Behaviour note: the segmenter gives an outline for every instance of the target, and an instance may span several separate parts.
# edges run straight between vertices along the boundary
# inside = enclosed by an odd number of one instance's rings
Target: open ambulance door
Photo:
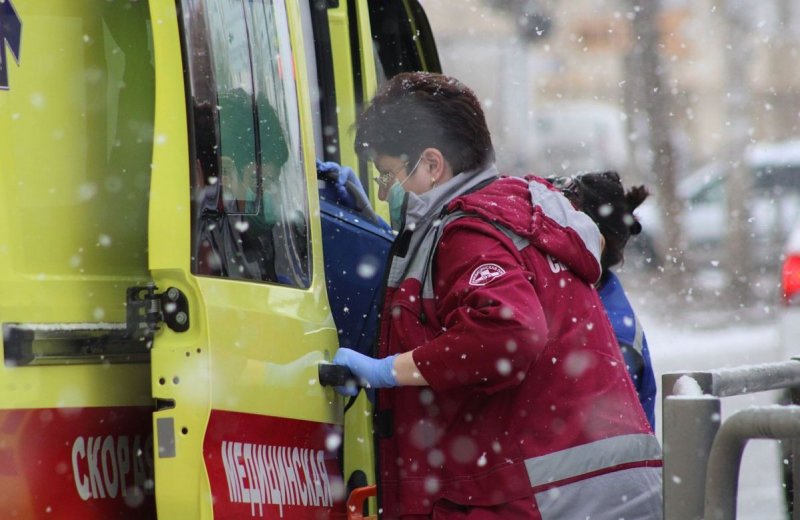
[[[179,2],[151,2],[156,57],[156,117],[149,220],[149,259],[155,290],[142,289],[141,300],[153,302],[163,320],[154,333],[152,353],[152,393],[158,406],[154,415],[156,504],[159,518],[329,518],[332,511],[344,509],[341,470],[341,397],[317,384],[318,363],[331,358],[338,342],[325,291],[307,79],[302,46],[300,7],[292,0],[186,0]]]

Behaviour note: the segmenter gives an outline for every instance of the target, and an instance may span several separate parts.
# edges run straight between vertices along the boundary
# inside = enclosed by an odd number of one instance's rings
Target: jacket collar
[[[405,227],[413,231],[421,223],[437,216],[448,203],[455,198],[470,191],[485,182],[498,178],[498,170],[493,163],[488,168],[464,172],[456,175],[446,182],[420,195],[409,192],[406,205]]]

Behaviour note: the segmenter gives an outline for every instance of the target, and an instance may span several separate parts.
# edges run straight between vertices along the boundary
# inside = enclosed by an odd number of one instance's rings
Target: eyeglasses
[[[402,165],[394,171],[387,171],[383,172],[379,171],[379,176],[374,178],[374,180],[380,187],[384,188],[388,187],[400,172],[408,166],[409,162],[407,161],[403,161]],[[420,156],[414,166],[406,176],[406,178],[398,185],[402,186],[414,173],[421,162],[422,156]]]

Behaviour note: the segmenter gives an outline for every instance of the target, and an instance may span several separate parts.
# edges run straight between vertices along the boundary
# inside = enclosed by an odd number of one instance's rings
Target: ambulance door
[[[353,149],[354,136],[352,129],[358,114],[372,97],[380,84],[400,72],[407,71],[421,71],[442,72],[433,36],[426,16],[418,0],[348,0],[329,3],[328,14],[334,65],[338,120],[331,127],[337,130],[341,162],[354,168],[358,173],[362,183],[369,193],[371,202],[379,214],[388,220],[388,206],[377,198],[377,185],[371,180],[375,174],[365,162],[358,159]]]
[[[359,37],[359,12],[366,13],[366,0],[344,0],[333,2],[316,2],[318,6],[322,4],[327,10],[327,17],[329,28],[327,36],[330,40],[333,75],[332,79],[335,83],[335,90],[323,88],[323,95],[330,95],[335,91],[336,119],[322,122],[336,133],[338,148],[324,151],[330,160],[336,160],[336,154],[340,163],[351,167],[358,173],[365,188],[367,188],[367,177],[365,165],[360,164],[353,148],[354,136],[352,131],[356,118],[365,98],[364,87],[361,77],[365,40]],[[373,72],[371,86],[373,92],[375,83]]]
[[[159,409],[154,416],[156,499],[159,518],[327,518],[343,498],[340,457],[342,400],[317,383],[317,366],[336,350],[336,332],[325,295],[307,78],[302,49],[302,20],[293,0],[188,0],[179,2],[177,18],[169,3],[160,3],[162,11],[153,15],[156,42],[177,47],[157,61],[156,145],[150,211],[150,265],[165,322],[155,334],[152,352],[152,387]],[[170,27],[170,19],[179,19],[179,27]]]

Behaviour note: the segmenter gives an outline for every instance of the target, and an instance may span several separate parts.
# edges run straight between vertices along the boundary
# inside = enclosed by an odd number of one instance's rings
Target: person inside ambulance
[[[210,126],[217,120],[219,140],[220,164],[219,180],[197,190],[202,195],[198,210],[200,214],[198,235],[202,243],[209,244],[201,249],[208,252],[208,259],[202,254],[198,262],[202,273],[281,283],[282,278],[276,267],[276,255],[273,230],[280,217],[278,192],[281,172],[289,157],[288,149],[277,114],[264,96],[253,96],[241,88],[220,91],[217,98],[216,119],[212,111],[208,116]]]
[[[377,389],[376,416],[379,498],[383,518],[653,519],[661,517],[661,453],[626,371],[624,360],[593,284],[601,277],[601,236],[596,225],[543,178],[500,177],[494,164],[494,150],[481,106],[473,92],[453,77],[427,73],[403,73],[386,83],[357,120],[356,151],[374,162],[387,188],[393,182],[403,190],[400,230],[390,255],[376,359],[343,347],[332,361],[349,368],[361,386]],[[347,396],[358,392],[353,385],[336,389]]]
[[[260,201],[265,220],[269,224],[274,224],[277,220],[276,200],[272,196],[278,189],[281,171],[288,158],[288,147],[275,110],[263,96],[258,96],[257,107],[258,126],[255,125],[252,96],[240,88],[223,91],[219,96],[219,115],[221,140],[223,197],[232,212],[249,213],[255,212],[259,203],[258,192],[266,194]],[[260,172],[257,164],[257,154],[254,150],[256,132],[258,134],[261,158]]]

